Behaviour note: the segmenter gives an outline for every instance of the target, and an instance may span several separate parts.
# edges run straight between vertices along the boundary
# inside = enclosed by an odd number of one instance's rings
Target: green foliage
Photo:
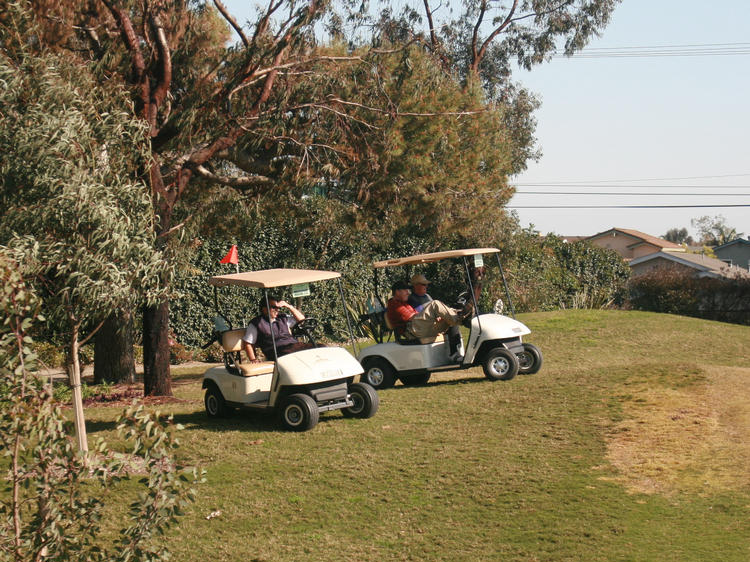
[[[58,57],[25,58],[20,66],[4,58],[0,59],[0,103],[5,109],[0,118],[0,150],[4,155],[0,169],[0,197],[6,208],[0,220],[1,239],[24,255],[26,264],[44,284],[45,309],[51,321],[60,325],[69,324],[72,318],[91,328],[118,306],[133,306],[137,293],[147,298],[162,273],[160,254],[154,252],[149,199],[146,187],[134,175],[147,161],[145,127],[127,114],[128,102],[123,95],[97,86],[85,67],[73,65]]]
[[[714,217],[704,216],[691,220],[692,227],[696,229],[699,235],[699,240],[701,244],[708,246],[722,245],[740,237],[744,234],[737,231],[737,229],[726,224],[726,218],[720,214]]]
[[[27,334],[37,317],[38,301],[21,276],[19,265],[4,252],[0,257],[0,275],[3,285],[0,302],[4,320],[0,332],[0,449],[7,460],[7,475],[0,505],[0,551],[5,559],[17,562],[38,560],[145,561],[167,560],[168,552],[156,535],[171,527],[195,494],[190,485],[198,479],[197,472],[175,464],[173,456],[178,444],[171,429],[159,419],[159,414],[146,412],[142,406],[128,408],[117,421],[117,426],[130,450],[105,456],[106,445],[100,441],[93,456],[80,454],[69,434],[69,424],[50,390],[34,372],[36,358],[31,350],[33,342]],[[129,508],[129,526],[121,529],[114,545],[102,542],[101,522],[109,492],[128,473],[143,473],[142,491]]]
[[[550,310],[561,308],[601,308],[622,303],[626,284],[630,273],[629,268],[615,252],[599,248],[581,241],[568,244],[552,234],[542,238],[530,230],[520,232],[508,257],[506,267],[512,292],[518,311]]]
[[[750,278],[745,277],[729,278],[697,278],[692,273],[672,268],[665,268],[652,271],[631,279],[629,286],[629,305],[634,309],[676,314],[740,324],[750,325]]]

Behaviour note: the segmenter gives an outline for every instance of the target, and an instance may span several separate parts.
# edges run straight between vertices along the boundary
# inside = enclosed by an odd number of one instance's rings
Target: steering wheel
[[[291,332],[294,337],[310,343],[317,346],[315,334],[319,331],[320,323],[315,317],[307,317],[306,318],[296,323],[292,328]]]
[[[493,309],[494,313],[499,315],[503,313],[504,307],[504,303],[501,299],[497,299],[497,300],[494,305]]]

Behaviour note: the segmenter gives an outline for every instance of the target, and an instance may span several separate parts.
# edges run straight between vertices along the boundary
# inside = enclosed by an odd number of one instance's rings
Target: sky
[[[691,218],[722,215],[728,225],[750,237],[750,110],[747,105],[750,98],[750,2],[746,0],[701,1],[691,0],[624,0],[615,12],[608,28],[585,49],[593,55],[597,49],[615,49],[622,54],[631,48],[718,44],[710,48],[685,47],[669,51],[744,51],[741,55],[558,58],[529,72],[517,73],[517,79],[541,98],[542,105],[536,113],[538,141],[543,155],[538,163],[530,163],[526,172],[515,178],[518,192],[509,205],[516,208],[523,226],[531,224],[542,233],[553,232],[563,235],[591,235],[615,227],[636,229],[659,237],[671,228],[686,228],[694,234]],[[709,205],[713,204],[746,204],[741,208],[565,209],[560,206]],[[664,193],[669,196],[643,195],[620,196],[600,195],[523,194],[523,191]],[[529,206],[558,206],[552,209],[519,208]],[[703,193],[711,196],[691,196],[687,193]]]
[[[703,216],[722,217],[728,225],[750,237],[750,110],[747,105],[750,98],[750,0],[622,0],[606,29],[584,51],[585,57],[558,57],[527,72],[519,69],[514,78],[539,97],[543,105],[536,111],[538,147],[543,151],[539,162],[530,162],[526,171],[512,180],[518,191],[508,206],[517,212],[522,226],[567,236],[592,235],[614,227],[634,229],[659,237],[672,228],[686,228],[695,236],[690,220]],[[223,0],[240,22],[250,17],[252,0]],[[702,205],[746,205],[732,208],[698,207]],[[669,208],[625,208],[641,206],[673,206]],[[625,53],[650,56],[621,56]]]

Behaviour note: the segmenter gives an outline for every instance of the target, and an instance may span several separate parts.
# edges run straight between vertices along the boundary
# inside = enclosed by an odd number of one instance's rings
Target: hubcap
[[[499,357],[494,360],[492,365],[495,372],[501,375],[505,374],[508,370],[509,367],[509,363],[507,359],[503,357]]]
[[[286,419],[289,424],[295,426],[300,424],[303,418],[303,414],[302,409],[295,405],[291,405],[286,408],[285,415]]]
[[[384,375],[381,369],[376,367],[372,367],[367,372],[367,379],[370,384],[376,387],[380,386],[383,383]]]
[[[362,411],[364,407],[364,400],[359,393],[354,393],[349,396],[354,404],[348,409],[353,413],[358,413]]]
[[[517,355],[519,362],[520,368],[524,369],[529,368],[532,364],[533,360],[531,356],[527,351]]]

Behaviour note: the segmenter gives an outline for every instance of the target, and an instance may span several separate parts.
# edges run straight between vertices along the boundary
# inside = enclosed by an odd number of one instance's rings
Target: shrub
[[[631,279],[629,286],[629,305],[634,309],[676,314],[741,324],[750,325],[750,278],[745,277],[727,278],[697,278],[690,272],[674,268],[659,268]]]
[[[147,413],[142,406],[128,408],[118,420],[117,429],[130,451],[107,459],[103,456],[106,446],[100,440],[93,455],[80,453],[69,433],[70,425],[48,388],[34,371],[37,358],[32,351],[33,341],[28,334],[38,315],[38,301],[18,273],[18,266],[0,253],[0,311],[4,320],[0,326],[0,448],[8,458],[4,493],[0,498],[0,550],[16,561],[37,560],[90,560],[95,561],[166,560],[169,555],[158,536],[176,522],[183,509],[195,497],[191,484],[198,481],[198,472],[177,465],[172,456],[178,445],[170,421],[166,425],[157,414]],[[147,474],[139,480],[142,490],[127,510],[128,526],[117,531],[100,527],[106,496],[101,495],[101,488],[114,484],[136,465]]]

